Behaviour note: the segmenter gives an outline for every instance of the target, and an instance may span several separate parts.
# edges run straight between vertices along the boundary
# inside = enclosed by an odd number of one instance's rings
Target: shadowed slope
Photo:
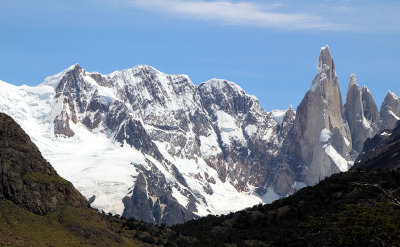
[[[41,214],[45,214],[54,209],[59,205],[66,204],[73,206],[83,206],[87,205],[86,199],[75,189],[71,183],[58,176],[56,172],[46,160],[42,156],[39,150],[31,141],[29,137],[12,118],[4,114],[0,113],[0,194],[14,203],[34,213]]]

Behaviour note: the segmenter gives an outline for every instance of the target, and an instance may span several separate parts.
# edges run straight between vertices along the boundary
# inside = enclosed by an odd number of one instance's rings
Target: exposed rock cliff
[[[382,104],[380,111],[380,113],[382,121],[382,129],[393,129],[396,125],[397,121],[400,120],[400,100],[393,92],[389,91]]]
[[[344,113],[341,94],[333,60],[328,47],[322,47],[317,66],[318,73],[312,82],[311,86],[297,109],[292,134],[289,138],[288,142],[279,157],[282,167],[287,163],[296,176],[292,181],[296,180],[304,182],[308,185],[312,185],[318,182],[325,177],[340,171],[345,171],[349,168],[346,158],[349,157],[351,149],[351,134]],[[275,187],[275,191],[281,190],[276,187],[280,183],[276,183]]]
[[[352,138],[352,146],[356,154],[362,151],[365,140],[372,137],[379,132],[380,128],[380,114],[370,91],[364,86],[362,90],[358,86],[355,75],[353,74],[350,79],[349,87],[346,98],[345,109],[346,115],[350,129]]]
[[[366,141],[363,149],[351,170],[363,169],[361,170],[391,169],[400,168],[400,122],[398,121],[394,129],[386,129]]]
[[[0,195],[20,206],[32,212],[39,214],[45,214],[54,209],[59,205],[64,204],[75,206],[84,206],[88,204],[85,198],[75,189],[71,183],[58,176],[56,172],[52,167],[42,156],[40,152],[37,148],[31,141],[29,137],[13,119],[5,114],[0,113]]]

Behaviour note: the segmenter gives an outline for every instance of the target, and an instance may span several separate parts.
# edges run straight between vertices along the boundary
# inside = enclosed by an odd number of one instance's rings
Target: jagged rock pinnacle
[[[397,121],[400,120],[400,99],[393,92],[389,91],[388,92],[382,104],[380,111],[380,113],[382,121],[382,129],[393,129],[396,125]]]
[[[350,77],[349,88],[353,85],[359,86],[358,85],[356,76],[353,72]]]
[[[323,73],[325,70],[334,69],[334,64],[329,48],[328,44],[327,46],[321,48],[317,66],[318,72],[319,73]]]
[[[358,153],[362,151],[365,140],[372,137],[379,132],[380,121],[380,117],[379,112],[371,93],[365,85],[361,90],[356,80],[356,77],[353,73],[350,77],[349,87],[347,92],[346,99],[345,108],[346,116],[350,129],[352,137],[352,149]]]

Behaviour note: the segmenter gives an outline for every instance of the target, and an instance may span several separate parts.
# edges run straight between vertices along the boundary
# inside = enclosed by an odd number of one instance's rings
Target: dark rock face
[[[179,202],[173,197],[171,187],[167,184],[164,175],[154,170],[153,171],[149,171],[142,169],[143,172],[138,175],[135,185],[133,189],[132,196],[128,196],[124,198],[125,210],[124,208],[123,217],[140,219],[146,222],[158,224],[175,225],[196,218],[197,216],[191,212],[196,210],[195,205],[188,205],[188,207],[191,211],[179,204]],[[188,203],[193,204],[193,201]]]
[[[147,154],[149,154],[158,159],[163,159],[162,156],[157,147],[150,139],[142,125],[139,121],[129,118],[125,119],[125,123],[120,126],[118,131],[117,131],[115,136],[115,140],[123,143],[124,141],[133,147]]]
[[[45,214],[54,209],[61,204],[67,204],[75,206],[84,206],[88,204],[85,198],[67,181],[58,176],[54,169],[51,166],[42,156],[37,147],[33,144],[28,136],[12,118],[0,112],[0,192],[1,196],[30,211],[39,214]]]
[[[294,120],[296,116],[296,114],[291,105],[285,114],[282,123],[279,127],[280,137],[281,142],[286,139],[287,135],[289,134],[293,127]]]
[[[235,84],[222,80],[212,80],[199,86],[199,90],[203,105],[207,112],[211,120],[212,127],[216,132],[223,156],[223,161],[228,166],[219,166],[210,162],[217,170],[222,181],[228,180],[233,182],[236,188],[240,191],[245,191],[249,184],[257,187],[261,186],[264,179],[269,172],[269,165],[274,158],[279,144],[278,125],[273,121],[272,116],[268,114],[260,107],[257,99],[244,93],[242,89]],[[233,116],[232,123],[227,124],[225,118]],[[233,139],[228,139],[232,133],[236,133],[240,133]],[[268,136],[268,130],[272,131],[275,134]],[[256,132],[251,131],[252,127],[256,128]],[[288,124],[289,118],[285,124]]]
[[[371,93],[369,91],[365,86],[362,90],[358,86],[355,75],[351,75],[349,87],[347,94],[345,106],[346,115],[349,125],[352,137],[352,146],[354,151],[358,153],[362,151],[364,144],[365,140],[372,137],[379,132],[380,128],[380,114]]]
[[[382,104],[380,111],[380,113],[382,121],[382,129],[393,129],[396,125],[397,122],[400,118],[400,99],[393,93],[389,91]]]
[[[380,133],[369,139],[368,138],[364,145],[364,148],[355,162],[355,164],[352,168],[352,170],[356,170],[360,169],[365,170],[390,169],[400,168],[400,122],[397,122],[397,126],[392,130],[389,129],[381,131]]]

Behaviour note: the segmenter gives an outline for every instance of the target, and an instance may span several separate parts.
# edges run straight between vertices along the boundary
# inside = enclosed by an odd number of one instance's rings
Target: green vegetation
[[[398,199],[400,195],[400,170],[395,171],[381,170],[382,171],[364,172],[360,171],[337,174],[326,179],[316,186],[303,189],[294,195],[277,201],[270,205],[259,205],[244,211],[220,217],[210,216],[173,227],[179,234],[194,237],[196,242],[183,244],[182,246],[400,246],[400,205]]]
[[[169,228],[163,226],[159,227],[155,225],[138,221],[133,219],[127,220],[112,216],[103,214],[93,209],[86,207],[75,207],[68,205],[61,205],[55,210],[43,216],[35,214],[16,205],[12,202],[4,198],[0,200],[0,246],[61,246],[149,246],[180,246],[179,242],[186,243],[192,242],[188,237],[180,236]]]
[[[69,206],[61,206],[56,210],[44,216],[37,215],[19,207],[10,201],[4,199],[0,201],[0,245],[19,246],[94,246],[145,246],[141,242],[120,236],[112,231],[111,224],[105,220],[101,214],[89,208],[77,208]]]
[[[193,241],[191,237],[182,236],[171,230],[172,229],[163,225],[160,227],[149,223],[145,223],[141,221],[138,221],[134,219],[130,219],[128,220],[123,220],[121,229],[118,231],[123,235],[132,238],[140,239],[140,240],[145,243],[166,246],[181,246],[180,242],[185,244],[190,243]]]
[[[24,174],[23,179],[29,181],[31,181],[43,184],[62,184],[66,185],[70,183],[69,182],[61,177],[57,175],[51,175],[39,172],[28,172]]]

